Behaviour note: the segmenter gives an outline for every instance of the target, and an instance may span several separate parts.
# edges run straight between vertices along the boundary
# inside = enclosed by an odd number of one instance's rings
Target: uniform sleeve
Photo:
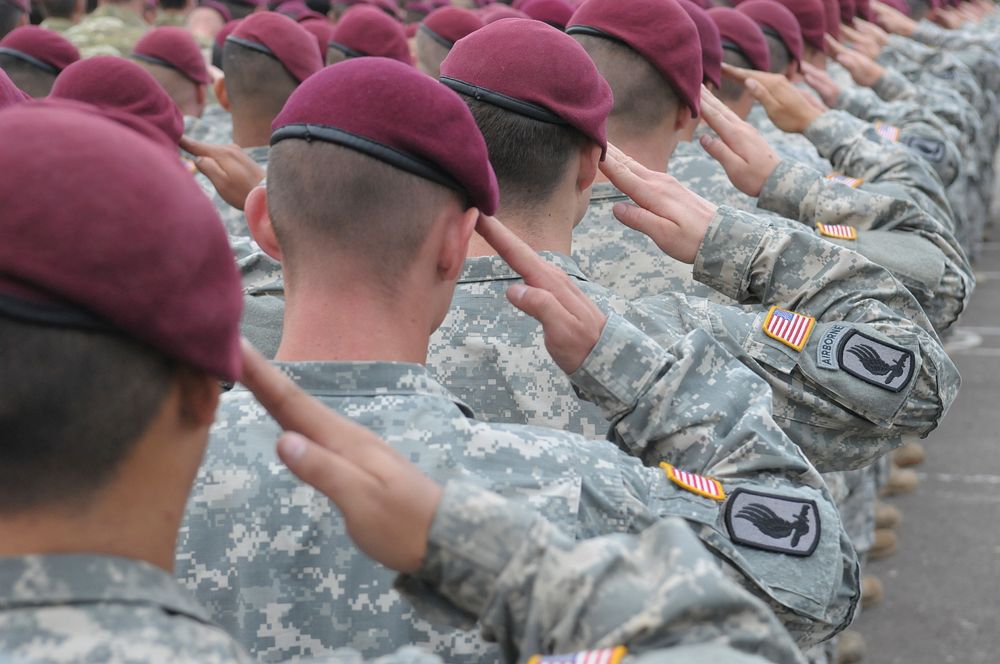
[[[727,653],[735,664],[754,652],[766,662],[789,663],[801,661],[789,637],[764,605],[725,577],[686,523],[676,518],[661,519],[639,534],[606,536],[576,543],[540,517],[514,506],[495,495],[469,485],[449,483],[434,521],[422,570],[416,576],[402,577],[397,585],[423,613],[447,604],[479,620],[484,638],[500,643],[507,661],[523,661],[534,654],[570,653],[597,648],[628,647],[627,663],[654,656],[704,652]]]

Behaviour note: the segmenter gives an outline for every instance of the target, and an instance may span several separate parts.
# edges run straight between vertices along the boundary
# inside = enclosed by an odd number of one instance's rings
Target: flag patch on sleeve
[[[844,184],[852,188],[857,188],[863,184],[864,180],[859,178],[852,177],[838,173],[833,173],[826,176],[826,179],[832,181]]]
[[[817,223],[816,227],[820,235],[837,239],[848,240],[856,240],[858,236],[857,230],[853,227],[845,225],[830,225]]]
[[[763,332],[769,337],[781,342],[797,351],[801,351],[807,342],[816,322],[815,318],[773,306],[767,316],[762,327]]]
[[[668,478],[676,484],[685,489],[700,496],[719,501],[725,500],[726,494],[720,482],[716,479],[680,470],[668,463],[662,461],[659,466],[664,469]]]
[[[900,128],[892,125],[876,122],[874,125],[876,132],[881,136],[892,142],[898,142],[901,132]]]
[[[528,664],[619,664],[627,653],[627,648],[623,645],[618,647],[584,651],[570,654],[556,655],[535,655],[528,660]]]

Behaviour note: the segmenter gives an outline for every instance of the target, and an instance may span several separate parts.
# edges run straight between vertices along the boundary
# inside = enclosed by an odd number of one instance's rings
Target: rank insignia
[[[844,240],[856,240],[858,236],[857,228],[845,225],[830,225],[817,223],[816,228],[821,236]]]
[[[901,132],[900,128],[892,125],[876,122],[874,125],[876,133],[892,142],[896,142],[899,140]]]
[[[762,492],[752,491],[740,488],[731,494],[725,510],[725,522],[731,538],[736,543],[763,550],[803,557],[812,555],[820,542],[820,515],[815,501]]]
[[[783,343],[797,351],[801,351],[807,342],[816,322],[815,318],[794,312],[783,310],[773,305],[767,316],[762,327],[763,332],[768,336]]]
[[[528,664],[619,664],[627,653],[627,648],[623,645],[618,647],[584,651],[572,654],[558,655],[535,655],[528,660]]]
[[[722,501],[727,497],[719,480],[680,470],[665,462],[661,462],[660,467],[664,469],[668,478],[676,484],[693,493],[713,500]]]
[[[899,392],[909,383],[915,372],[915,357],[913,351],[880,341],[854,330],[850,335],[840,342],[837,359],[841,369],[864,381],[889,391]]]
[[[859,178],[852,177],[837,173],[833,173],[826,176],[826,179],[836,182],[844,184],[852,188],[857,188],[863,184],[864,180]]]

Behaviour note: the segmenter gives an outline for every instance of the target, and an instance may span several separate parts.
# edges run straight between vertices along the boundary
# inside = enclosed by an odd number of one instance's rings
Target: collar
[[[521,276],[517,273],[499,256],[480,256],[466,258],[463,269],[458,281],[459,284],[489,281],[516,280],[521,280]],[[576,279],[583,281],[588,280],[574,260],[568,256],[553,252],[539,252],[539,256],[548,263],[552,264]]]
[[[591,190],[590,205],[601,204],[610,201],[618,202],[628,200],[628,197],[619,190],[610,182],[600,182],[593,185]]]
[[[347,398],[353,397],[400,396],[419,396],[447,400],[459,408],[464,416],[471,419],[476,418],[472,409],[450,392],[430,375],[424,366],[410,363],[370,361],[360,362],[331,362],[309,361],[305,362],[278,362],[274,364],[292,378],[300,388],[317,397]],[[240,385],[232,391],[248,391]]]
[[[53,554],[10,557],[0,557],[0,610],[63,605],[78,605],[105,603],[114,603],[155,606],[167,612],[181,614],[205,624],[213,624],[206,610],[166,572],[148,563],[134,559],[92,554]]]

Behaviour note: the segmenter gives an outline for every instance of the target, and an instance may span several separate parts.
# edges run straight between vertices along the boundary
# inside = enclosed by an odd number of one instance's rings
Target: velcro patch
[[[797,351],[801,351],[807,342],[816,322],[815,318],[794,312],[785,310],[772,306],[763,324],[762,329],[767,336],[781,342]]]
[[[844,184],[852,188],[857,188],[864,183],[863,179],[851,177],[840,173],[830,173],[825,179]]]
[[[819,545],[821,529],[819,511],[815,501],[788,497],[777,494],[753,491],[740,488],[731,494],[725,510],[725,522],[731,538],[736,543],[762,550],[804,557],[811,556]]]
[[[627,653],[627,648],[623,645],[618,647],[584,651],[572,654],[558,655],[535,655],[528,660],[528,664],[619,664]]]
[[[676,484],[693,493],[713,500],[722,501],[726,499],[726,494],[720,482],[716,479],[680,470],[668,463],[662,461],[659,466],[664,469],[668,478]]]
[[[848,240],[856,240],[858,236],[857,228],[845,225],[830,225],[817,223],[816,227],[820,235],[837,239]]]
[[[839,370],[840,368],[837,358],[838,345],[841,339],[854,329],[850,326],[845,324],[830,324],[821,334],[817,348],[817,367],[829,370]]]
[[[944,143],[940,141],[932,139],[928,139],[916,136],[907,136],[902,142],[924,159],[935,163],[940,162],[944,159],[946,151]]]
[[[881,136],[892,142],[898,142],[901,132],[902,131],[898,127],[880,122],[876,122],[874,125],[876,132]]]
[[[841,342],[838,350],[837,359],[841,368],[848,373],[864,381],[889,391],[898,392],[908,385],[915,372],[915,357],[912,351],[874,339],[853,329],[851,334],[846,336]]]

